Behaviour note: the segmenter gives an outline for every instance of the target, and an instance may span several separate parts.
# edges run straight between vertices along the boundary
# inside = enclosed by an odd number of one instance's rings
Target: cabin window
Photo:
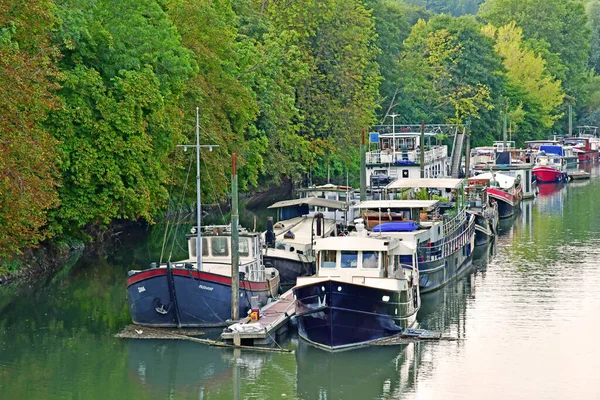
[[[213,237],[212,239],[211,237],[212,256],[229,256],[229,250],[228,241],[226,237]]]
[[[196,249],[197,243],[197,238],[193,236],[190,240],[191,253],[190,253],[192,258],[197,257],[197,251],[196,253],[197,247]],[[206,238],[202,238],[202,256],[208,256],[208,244]]]
[[[239,242],[238,249],[240,258],[241,257],[248,257],[250,254],[250,248],[248,240],[242,239]]]
[[[338,198],[339,201],[346,201],[347,197],[345,192],[340,192]]]
[[[321,262],[320,264],[321,268],[335,268],[336,266],[336,251],[334,250],[325,250],[320,253],[321,258]]]
[[[342,251],[341,254],[341,267],[344,268],[356,268],[358,263],[358,253],[355,251]]]
[[[365,268],[378,268],[379,266],[379,252],[371,252],[363,251],[362,256],[362,267]]]

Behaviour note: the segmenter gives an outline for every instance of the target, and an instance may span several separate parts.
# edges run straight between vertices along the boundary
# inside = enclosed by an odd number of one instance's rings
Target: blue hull
[[[168,275],[164,267],[136,272],[128,277],[127,293],[131,317],[134,323],[138,325],[158,327],[198,327],[225,326],[227,320],[231,319],[231,277],[182,269],[173,269],[173,290],[169,289]],[[254,282],[240,281],[239,315],[244,318],[250,308],[250,300],[252,296],[258,296],[259,304],[264,305],[270,295],[269,285],[262,282]],[[257,288],[243,289],[248,286]]]
[[[499,218],[508,218],[514,215],[515,210],[515,206],[513,206],[505,202],[501,201],[497,201],[498,207],[498,214]]]
[[[336,281],[325,281],[294,288],[294,293],[296,300],[296,311],[299,336],[317,346],[329,350],[337,350],[362,345],[372,341],[397,334],[414,323],[419,306],[419,300],[416,294],[416,287],[412,289],[416,296],[409,297],[408,292],[399,292],[386,290]],[[383,301],[383,296],[388,296],[390,301]]]
[[[471,239],[452,253],[445,257],[430,261],[418,261],[420,293],[424,293],[436,290],[440,288],[458,276],[470,266],[472,259],[472,254],[473,248]]]

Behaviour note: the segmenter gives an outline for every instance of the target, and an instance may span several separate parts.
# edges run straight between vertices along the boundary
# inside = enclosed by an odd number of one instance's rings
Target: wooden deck
[[[295,313],[295,305],[292,288],[279,297],[278,299],[266,305],[260,309],[260,317],[257,322],[252,322],[249,317],[246,318],[239,323],[243,324],[256,323],[261,324],[263,331],[245,332],[234,332],[224,331],[221,335],[221,340],[228,342],[232,342],[236,345],[267,345],[275,342],[277,336],[280,336],[287,332],[288,324],[290,319]]]

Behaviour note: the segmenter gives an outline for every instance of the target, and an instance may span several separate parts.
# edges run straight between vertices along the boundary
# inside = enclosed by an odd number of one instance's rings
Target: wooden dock
[[[579,180],[590,179],[591,175],[591,174],[584,171],[576,171],[574,172],[569,172],[568,174],[569,180]]]
[[[252,325],[253,329],[239,332],[228,329],[221,334],[221,340],[227,343],[232,343],[237,346],[243,345],[250,346],[259,346],[270,345],[276,342],[277,337],[281,336],[287,332],[290,319],[295,313],[295,305],[292,288],[283,294],[276,300],[266,305],[260,309],[260,318],[254,322],[248,317],[240,322],[241,325]]]

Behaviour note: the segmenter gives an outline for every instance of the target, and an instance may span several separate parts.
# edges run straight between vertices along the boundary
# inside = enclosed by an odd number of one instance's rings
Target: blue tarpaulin
[[[554,154],[560,156],[564,156],[564,152],[562,146],[558,145],[541,145],[539,149],[540,152],[543,151],[547,154]]]

